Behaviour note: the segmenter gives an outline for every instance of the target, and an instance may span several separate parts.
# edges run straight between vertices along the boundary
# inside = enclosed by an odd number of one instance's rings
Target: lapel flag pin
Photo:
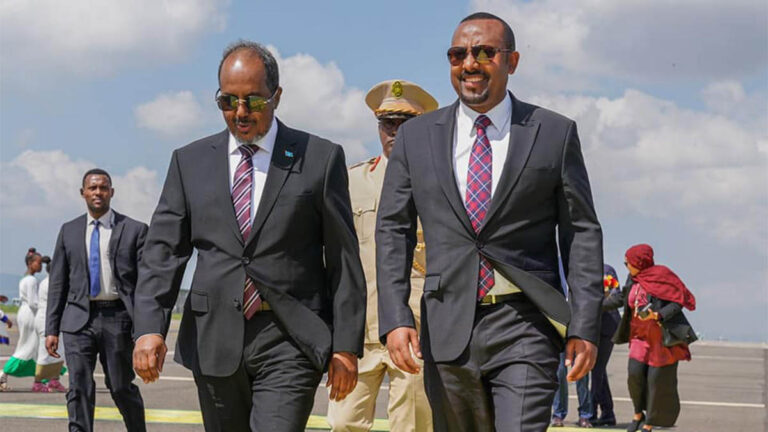
[[[285,150],[284,153],[285,156],[289,158],[293,158],[294,157],[294,153],[293,152],[289,150]]]

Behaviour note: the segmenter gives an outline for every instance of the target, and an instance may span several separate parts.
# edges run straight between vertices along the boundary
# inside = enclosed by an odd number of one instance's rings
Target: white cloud
[[[622,213],[635,213],[647,216],[691,221],[704,232],[731,243],[749,244],[762,252],[768,241],[768,160],[766,153],[766,129],[753,129],[721,114],[690,110],[679,107],[673,102],[656,98],[635,90],[627,90],[623,96],[613,99],[556,95],[535,97],[533,102],[566,114],[578,122],[580,136],[589,170],[598,208],[609,216],[617,217]],[[620,196],[621,206],[601,206],[601,197],[612,203]]]
[[[225,23],[224,9],[229,3],[225,0],[136,0],[132,1],[110,0],[6,0],[0,7],[0,22],[4,62],[20,65],[18,71],[61,72],[62,69],[87,75],[105,73],[123,66],[149,61],[167,62],[183,57],[192,45],[206,32],[223,30]]]
[[[192,130],[199,129],[206,121],[203,109],[191,91],[181,91],[176,93],[165,93],[158,96],[153,100],[138,106],[134,110],[134,114],[138,127],[155,131],[167,136],[185,136]]]
[[[521,85],[535,90],[558,91],[583,90],[604,85],[605,81],[628,80],[635,82],[658,83],[723,80],[760,76],[768,62],[768,29],[765,25],[768,7],[764,1],[734,0],[724,7],[721,1],[684,0],[672,3],[665,0],[633,0],[617,2],[610,0],[590,0],[575,2],[571,0],[546,0],[531,2],[511,2],[507,0],[474,0],[472,10],[487,10],[497,14],[509,22],[516,34],[521,58],[521,66],[518,73]]]
[[[348,164],[358,161],[369,155],[369,151],[364,147],[364,143],[377,135],[376,120],[364,102],[365,91],[347,86],[342,72],[334,62],[323,64],[308,54],[298,54],[283,58],[274,47],[269,47],[279,63],[281,85],[283,92],[277,114],[287,124],[330,139],[344,147]]]
[[[275,47],[269,46],[270,50],[277,60],[280,74],[280,84],[283,90],[277,116],[288,125],[329,139],[343,146],[348,165],[358,161],[370,155],[364,143],[378,137],[375,117],[364,103],[365,91],[345,84],[344,74],[334,62],[323,64],[311,55],[301,53],[283,58]],[[212,107],[213,103],[202,105],[190,90],[160,94],[154,99],[134,108],[134,115],[138,126],[171,137],[194,138],[194,134],[211,125],[225,127],[220,112]]]
[[[61,150],[47,151],[26,150],[9,163],[4,164],[0,173],[0,207],[5,217],[22,225],[42,220],[49,220],[58,223],[84,211],[85,207],[79,192],[83,173],[97,165],[85,160],[73,160]],[[157,173],[140,166],[131,169],[121,175],[111,173],[115,190],[113,205],[116,209],[136,219],[148,222],[156,204],[160,193],[160,185]]]

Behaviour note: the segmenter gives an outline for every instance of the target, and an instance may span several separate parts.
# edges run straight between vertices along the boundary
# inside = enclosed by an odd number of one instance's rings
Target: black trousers
[[[258,313],[246,323],[243,360],[234,374],[227,377],[217,377],[195,374],[195,380],[206,432],[247,432],[252,431],[265,432],[278,431],[283,432],[304,431],[313,406],[314,396],[322,375],[296,345],[280,325],[272,312]]]
[[[85,327],[76,333],[63,333],[63,341],[69,373],[69,389],[66,396],[70,432],[93,431],[95,400],[95,383],[93,377],[97,355],[104,371],[106,384],[129,432],[142,432],[146,431],[143,401],[137,386],[132,383],[135,376],[132,366],[132,354],[134,346],[131,334],[132,330],[132,320],[120,302],[119,307],[101,308],[92,307],[89,320]]]
[[[614,344],[611,340],[611,336],[601,336],[598,346],[598,352],[595,366],[591,372],[591,392],[593,400],[593,419],[597,419],[598,406],[600,410],[600,419],[609,420],[615,420],[614,407],[607,372],[607,365],[611,355]]]
[[[628,366],[628,383],[629,391],[634,407],[635,413],[646,412],[646,424],[653,426],[669,427],[674,426],[680,411],[680,405],[677,387],[677,371],[678,363],[662,367],[653,367],[630,358]]]
[[[486,306],[478,306],[469,345],[457,360],[445,363],[435,363],[425,356],[424,368],[426,392],[432,408],[435,431],[448,432],[490,431],[517,432],[545,432],[549,423],[551,406],[557,385],[556,373],[563,342],[552,326],[533,304],[521,297],[509,302]],[[428,333],[425,332],[423,347],[428,347]]]

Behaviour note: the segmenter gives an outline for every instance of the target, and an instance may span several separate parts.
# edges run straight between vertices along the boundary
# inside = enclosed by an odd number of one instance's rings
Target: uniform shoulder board
[[[369,165],[375,163],[377,158],[378,157],[373,157],[369,159],[352,165],[348,167],[348,171],[365,165]]]

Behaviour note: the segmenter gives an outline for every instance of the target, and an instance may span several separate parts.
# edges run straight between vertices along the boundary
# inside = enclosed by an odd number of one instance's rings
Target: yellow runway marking
[[[67,419],[67,411],[65,405],[7,403],[0,403],[0,417],[28,418],[41,419]],[[146,421],[150,423],[171,424],[202,424],[202,419],[200,411],[184,410],[156,409],[145,409]],[[108,407],[95,407],[95,420],[122,421],[122,417],[116,408]],[[307,428],[315,430],[330,430],[325,416],[311,415],[307,424]],[[375,419],[372,430],[378,432],[385,432],[389,431],[388,421],[384,419]],[[559,428],[549,428],[553,432],[582,432],[583,428],[573,427],[563,427]],[[618,431],[621,429],[598,429],[602,431]]]

